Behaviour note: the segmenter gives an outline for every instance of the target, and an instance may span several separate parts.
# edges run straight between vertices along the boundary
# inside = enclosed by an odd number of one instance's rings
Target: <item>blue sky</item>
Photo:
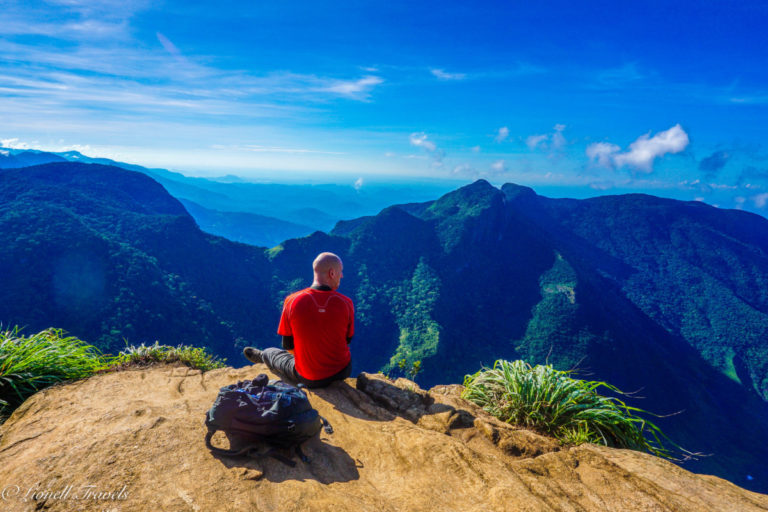
[[[768,213],[768,36],[768,3],[747,1],[643,2],[321,2],[188,2],[131,0],[0,1],[0,139],[5,147],[82,151],[86,154],[206,176],[229,174],[277,179],[308,176],[340,182],[378,176],[468,180],[484,177],[494,183],[513,182],[532,186],[544,194],[576,197],[637,191]]]

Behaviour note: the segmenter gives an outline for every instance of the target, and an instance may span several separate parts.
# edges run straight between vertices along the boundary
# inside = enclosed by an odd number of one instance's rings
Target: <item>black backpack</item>
[[[213,405],[206,415],[206,424],[208,431],[205,438],[206,446],[214,453],[230,456],[248,456],[269,455],[291,466],[296,466],[293,461],[278,454],[275,450],[279,448],[285,449],[293,447],[302,461],[309,462],[308,458],[301,452],[300,444],[314,437],[323,427],[328,434],[333,432],[329,424],[310,404],[307,396],[303,390],[280,381],[269,381],[266,374],[261,374],[252,380],[245,380],[221,388]],[[238,445],[244,447],[229,450],[214,447],[211,442],[214,433],[220,430],[226,434],[232,447]],[[270,449],[264,453],[258,453],[257,448],[264,444],[270,445]]]

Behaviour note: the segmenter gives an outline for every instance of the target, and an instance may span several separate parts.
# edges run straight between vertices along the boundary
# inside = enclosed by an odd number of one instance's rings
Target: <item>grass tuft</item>
[[[63,330],[51,328],[29,336],[21,336],[19,327],[13,329],[0,331],[0,418],[21,404],[25,399],[39,390],[61,381],[84,378],[108,367],[110,363],[109,357],[104,355],[95,347],[73,336],[65,336]]]
[[[151,345],[142,344],[138,346],[131,345],[122,350],[112,362],[112,368],[117,370],[132,366],[141,366],[159,363],[169,363],[180,362],[189,367],[203,371],[225,367],[227,360],[220,359],[208,353],[204,348],[181,345],[175,347],[167,345],[160,345],[157,341]]]
[[[565,444],[593,443],[648,452],[661,457],[677,460],[663,441],[681,451],[685,459],[694,455],[673,442],[655,424],[635,414],[658,416],[638,408],[629,406],[618,398],[602,396],[596,392],[600,387],[619,395],[627,395],[615,387],[605,382],[580,380],[570,377],[570,372],[557,370],[550,365],[540,365],[532,366],[521,360],[513,361],[497,360],[492,368],[484,368],[474,374],[465,376],[462,397],[479,405],[486,411],[505,422],[532,428],[553,436]]]
[[[205,371],[226,366],[224,361],[210,354],[203,348],[181,345],[174,347],[160,344],[156,342],[152,345],[128,346],[116,356],[102,354],[97,348],[73,336],[66,336],[63,330],[52,328],[27,336],[21,335],[19,327],[8,330],[0,330],[0,424],[17,407],[35,392],[59,382],[86,378],[98,372],[121,370],[133,366],[142,366],[159,363],[170,363],[179,362],[193,368]]]

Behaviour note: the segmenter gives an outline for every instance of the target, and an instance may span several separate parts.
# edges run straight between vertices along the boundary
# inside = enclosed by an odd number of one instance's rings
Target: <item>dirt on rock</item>
[[[291,467],[271,457],[252,459],[213,455],[204,445],[204,417],[221,387],[268,372],[262,364],[237,369],[227,368],[203,373],[183,367],[160,366],[98,375],[85,380],[43,390],[26,401],[0,429],[0,511],[200,511],[204,512],[247,511],[414,511],[767,511],[768,496],[747,491],[719,478],[693,474],[669,462],[647,454],[590,445],[562,449],[553,439],[502,423],[459,397],[460,386],[439,386],[427,392],[407,380],[390,381],[382,376],[365,374],[309,393],[312,405],[333,425],[334,433],[321,435],[303,445],[310,462]],[[218,433],[213,442],[227,444],[223,435]]]

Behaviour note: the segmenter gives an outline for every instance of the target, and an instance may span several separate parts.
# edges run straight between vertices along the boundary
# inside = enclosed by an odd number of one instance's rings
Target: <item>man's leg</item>
[[[329,377],[325,379],[314,381],[303,380],[308,388],[317,388],[326,387],[336,381],[342,381],[351,375],[351,361],[346,367],[336,374]]]
[[[294,356],[285,350],[274,348],[268,348],[261,351],[261,358],[264,363],[271,370],[276,373],[281,377],[295,382],[299,382],[300,378],[295,369],[295,363]]]

